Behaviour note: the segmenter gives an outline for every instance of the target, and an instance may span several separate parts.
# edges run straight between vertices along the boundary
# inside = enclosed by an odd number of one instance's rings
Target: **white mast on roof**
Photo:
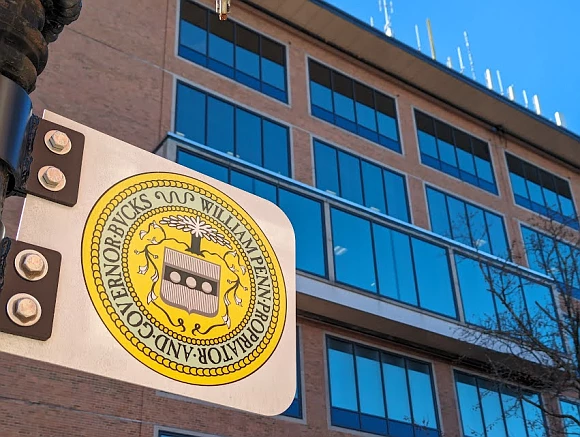
[[[514,85],[511,85],[507,88],[507,92],[509,100],[514,101],[515,101],[515,96]]]
[[[555,120],[557,125],[563,127],[565,127],[565,122],[563,116],[560,112],[555,112]]]
[[[415,25],[415,29],[417,45],[418,51],[421,52],[421,41],[420,36],[419,29],[418,25]]]
[[[499,87],[500,93],[503,97],[504,93],[504,90],[502,81],[500,71],[498,70],[496,70],[497,79]]]
[[[385,35],[392,37],[394,34],[392,28],[392,24],[391,17],[389,14],[389,11],[387,7],[387,0],[379,0],[379,11],[384,13],[385,22],[384,29]],[[391,12],[390,13],[392,15],[394,10],[393,7],[393,3],[391,0],[390,5]]]
[[[476,80],[476,76],[473,58],[472,55],[469,42],[467,31],[464,31],[464,38],[468,56],[468,58],[473,79]]]
[[[459,63],[460,73],[464,73],[465,68],[462,55],[461,49],[458,45],[457,50],[458,57]]]

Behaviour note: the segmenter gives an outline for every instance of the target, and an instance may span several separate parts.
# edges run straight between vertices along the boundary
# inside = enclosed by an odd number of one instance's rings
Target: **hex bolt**
[[[27,278],[34,278],[39,276],[43,273],[45,268],[45,264],[43,258],[36,254],[31,253],[23,257],[21,263],[21,267]]]
[[[23,293],[19,293],[10,298],[7,304],[7,312],[10,319],[15,323],[21,326],[31,326],[37,323],[41,316],[42,310],[39,302],[31,295]]]
[[[68,145],[70,141],[69,136],[62,132],[57,130],[50,136],[49,141],[50,147],[56,151],[61,151],[65,149]]]
[[[45,277],[48,272],[48,261],[40,252],[31,249],[27,249],[19,252],[16,256],[14,261],[14,265],[17,272],[21,277],[29,281],[38,281]]]
[[[64,179],[64,175],[61,170],[55,167],[50,166],[43,172],[42,177],[46,184],[52,187],[58,186]]]

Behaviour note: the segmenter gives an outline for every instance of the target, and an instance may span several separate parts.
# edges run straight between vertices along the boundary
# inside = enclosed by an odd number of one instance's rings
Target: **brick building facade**
[[[534,212],[552,211],[545,194],[545,204],[537,207],[530,187],[526,199],[514,184],[536,170],[542,189],[556,194],[560,216],[569,217],[580,194],[579,160],[569,151],[580,144],[576,137],[447,70],[316,1],[234,2],[229,22],[216,24],[210,0],[130,0],[87,2],[79,21],[68,28],[51,48],[50,63],[32,96],[36,114],[47,109],[120,139],[234,184],[233,172],[251,179],[255,191],[258,181],[279,190],[273,200],[283,207],[280,190],[306,199],[318,216],[306,223],[296,211],[302,203],[287,203],[286,210],[297,230],[299,390],[291,411],[279,417],[260,417],[3,354],[0,369],[0,436],[23,436],[198,436],[202,437],[391,435],[396,436],[468,436],[469,420],[491,420],[470,418],[457,393],[486,384],[486,376],[477,365],[478,353],[454,334],[453,328],[471,322],[470,298],[454,256],[469,256],[471,241],[442,228],[435,201],[445,196],[449,217],[454,215],[453,205],[475,210],[489,227],[492,220],[499,224],[486,234],[484,251],[502,257],[501,248],[524,254],[521,224],[534,220]],[[220,104],[220,114],[231,113],[260,124],[259,146],[245,144],[237,131],[243,123],[232,121],[231,138],[216,138],[209,107]],[[388,244],[378,236],[405,238],[411,265],[395,267],[392,274],[412,275],[412,284],[401,277],[387,291],[393,259],[380,250]],[[20,202],[10,198],[8,231],[14,235]],[[341,220],[345,227],[360,229],[360,238],[354,241],[338,228]],[[359,53],[361,31],[376,46]],[[268,151],[284,137],[288,149]],[[387,62],[388,49],[406,53]],[[526,425],[523,436],[544,435]],[[386,184],[377,193],[373,174]],[[497,423],[509,430],[508,419],[499,415]],[[496,123],[487,115],[496,113],[503,123]],[[428,254],[445,253],[437,262]],[[397,259],[406,257],[397,245]],[[333,380],[344,382],[333,390]],[[279,158],[286,153],[288,166]],[[398,392],[401,377],[405,390]]]

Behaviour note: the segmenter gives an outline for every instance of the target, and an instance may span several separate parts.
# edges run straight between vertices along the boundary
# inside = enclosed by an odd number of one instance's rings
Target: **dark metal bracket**
[[[54,202],[71,207],[77,204],[85,139],[84,134],[45,120],[40,120],[34,140],[29,177],[25,184],[24,191],[29,194]],[[52,188],[43,178],[45,173],[49,168],[53,168],[61,172],[64,177],[65,182],[63,187],[56,186]],[[62,151],[55,150],[51,145],[51,137],[58,132],[65,134],[69,142]]]
[[[0,294],[0,331],[11,334],[38,340],[45,341],[51,338],[56,301],[61,262],[61,254],[55,251],[8,238],[4,238],[0,247],[0,259],[3,281]]]

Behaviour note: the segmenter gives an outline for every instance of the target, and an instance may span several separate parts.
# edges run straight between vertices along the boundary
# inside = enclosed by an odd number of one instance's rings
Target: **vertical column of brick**
[[[421,165],[413,112],[410,101],[402,94],[397,101],[401,141],[406,161],[411,169],[417,168]],[[428,213],[427,208],[423,181],[415,176],[415,172],[411,171],[408,175],[408,193],[411,211],[414,224],[425,229],[429,229]]]
[[[440,412],[442,435],[447,436],[461,436],[460,428],[459,409],[455,389],[453,370],[447,363],[433,363],[438,404]]]
[[[324,433],[328,431],[328,425],[327,416],[328,412],[327,397],[326,370],[324,338],[321,330],[302,322],[301,327],[302,350],[304,367],[303,372],[305,376],[305,404],[306,416],[308,423],[310,429],[316,429]]]
[[[310,185],[314,185],[313,164],[311,141],[311,137],[309,133],[299,128],[293,127],[292,130],[292,143],[293,165],[294,178],[303,183]]]

